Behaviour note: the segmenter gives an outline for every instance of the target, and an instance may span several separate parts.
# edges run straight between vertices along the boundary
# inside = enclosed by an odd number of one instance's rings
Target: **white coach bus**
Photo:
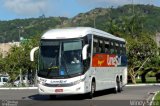
[[[88,27],[73,27],[75,28],[53,29],[48,31],[42,35],[39,47],[36,47],[31,50],[30,55],[31,61],[34,61],[34,52],[39,49],[38,72],[38,89],[40,94],[46,95],[50,95],[51,99],[57,95],[66,94],[87,94],[89,98],[92,98],[95,91],[98,91],[113,88],[115,92],[121,92],[122,88],[127,82],[127,60],[126,55],[125,40],[100,30]]]

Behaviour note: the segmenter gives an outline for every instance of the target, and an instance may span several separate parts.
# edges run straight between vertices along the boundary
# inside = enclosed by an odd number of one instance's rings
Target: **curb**
[[[16,87],[18,88],[14,87],[10,87],[12,88],[0,88],[0,90],[21,90],[34,89],[38,89],[38,87]]]
[[[160,86],[160,83],[155,83],[151,84],[129,84],[125,86],[127,87],[131,87],[144,86]]]
[[[38,89],[38,87],[14,87],[6,88],[2,87],[1,89],[0,87],[0,90],[13,90],[11,89],[16,90],[21,90],[34,89]],[[127,87],[132,87],[145,86],[160,86],[160,83],[156,83],[152,84],[132,84],[124,85]]]

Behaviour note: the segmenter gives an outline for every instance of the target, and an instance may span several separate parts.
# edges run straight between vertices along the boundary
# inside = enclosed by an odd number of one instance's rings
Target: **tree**
[[[7,57],[5,57],[4,62],[5,63],[4,68],[4,72],[8,73],[11,79],[14,80],[20,73],[20,69],[22,70],[22,74],[28,73],[27,72],[27,71],[32,69],[36,69],[36,61],[34,62],[30,62],[30,52],[33,47],[38,46],[39,42],[39,36],[34,36],[36,37],[27,40],[21,43],[22,44],[18,47],[19,46],[14,46],[11,48]]]
[[[139,72],[139,71],[143,71],[142,70],[149,60],[151,60],[151,56],[152,58],[156,53],[157,49],[156,51],[157,46],[156,48],[156,43],[154,41],[149,35],[142,33],[139,38],[138,36],[137,39],[134,39],[130,37],[127,38],[127,47],[128,63],[128,69],[129,69],[128,71],[133,83],[136,83],[135,79]],[[143,73],[145,74],[141,74],[142,78],[142,80],[145,80],[145,75],[148,73],[144,72]]]

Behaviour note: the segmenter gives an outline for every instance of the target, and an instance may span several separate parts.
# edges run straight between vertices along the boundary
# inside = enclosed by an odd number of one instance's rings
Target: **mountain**
[[[92,10],[85,13],[81,13],[72,18],[62,17],[45,17],[45,16],[37,18],[23,19],[18,19],[7,21],[0,21],[0,35],[3,36],[0,40],[0,42],[2,42],[19,41],[19,37],[29,38],[30,37],[36,35],[42,35],[44,31],[45,31],[52,28],[71,27],[76,26],[84,26],[93,27],[112,33],[116,32],[118,36],[119,31],[126,31],[126,25],[130,26],[129,27],[128,30],[133,30],[135,33],[139,31],[146,31],[151,33],[160,32],[160,7],[158,7],[151,5],[125,5],[120,7],[115,8],[111,7],[112,8],[96,8]]]
[[[0,36],[4,36],[0,38],[0,42],[6,42],[15,41],[19,41],[20,37],[27,38],[31,37],[29,36],[40,35],[45,31],[49,29],[54,28],[58,25],[62,23],[64,23],[62,22],[69,19],[65,17],[50,17],[46,18],[44,17],[40,17],[38,18],[22,19],[17,19],[9,21],[0,21]]]
[[[158,7],[151,5],[126,5],[121,7],[115,8],[97,8],[90,11],[86,13],[83,13],[79,14],[73,18],[71,22],[72,26],[89,26],[94,27],[94,20],[95,22],[95,27],[102,30],[109,31],[111,24],[114,24],[120,26],[118,27],[122,27],[128,20],[128,24],[131,24],[130,20],[131,21],[139,21],[139,26],[141,26],[145,32],[146,31],[153,32],[160,31],[160,7]],[[131,20],[135,17],[137,18],[135,20]]]

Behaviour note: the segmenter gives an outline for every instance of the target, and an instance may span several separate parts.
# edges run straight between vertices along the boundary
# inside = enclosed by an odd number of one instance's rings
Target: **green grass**
[[[155,100],[159,100],[160,102],[160,91],[155,97],[154,101]]]
[[[160,92],[158,93],[157,93],[152,103],[152,106],[160,106]]]
[[[146,83],[157,83],[156,80],[156,78],[154,77],[146,77]],[[141,78],[137,79],[136,80],[137,83],[142,83]]]

